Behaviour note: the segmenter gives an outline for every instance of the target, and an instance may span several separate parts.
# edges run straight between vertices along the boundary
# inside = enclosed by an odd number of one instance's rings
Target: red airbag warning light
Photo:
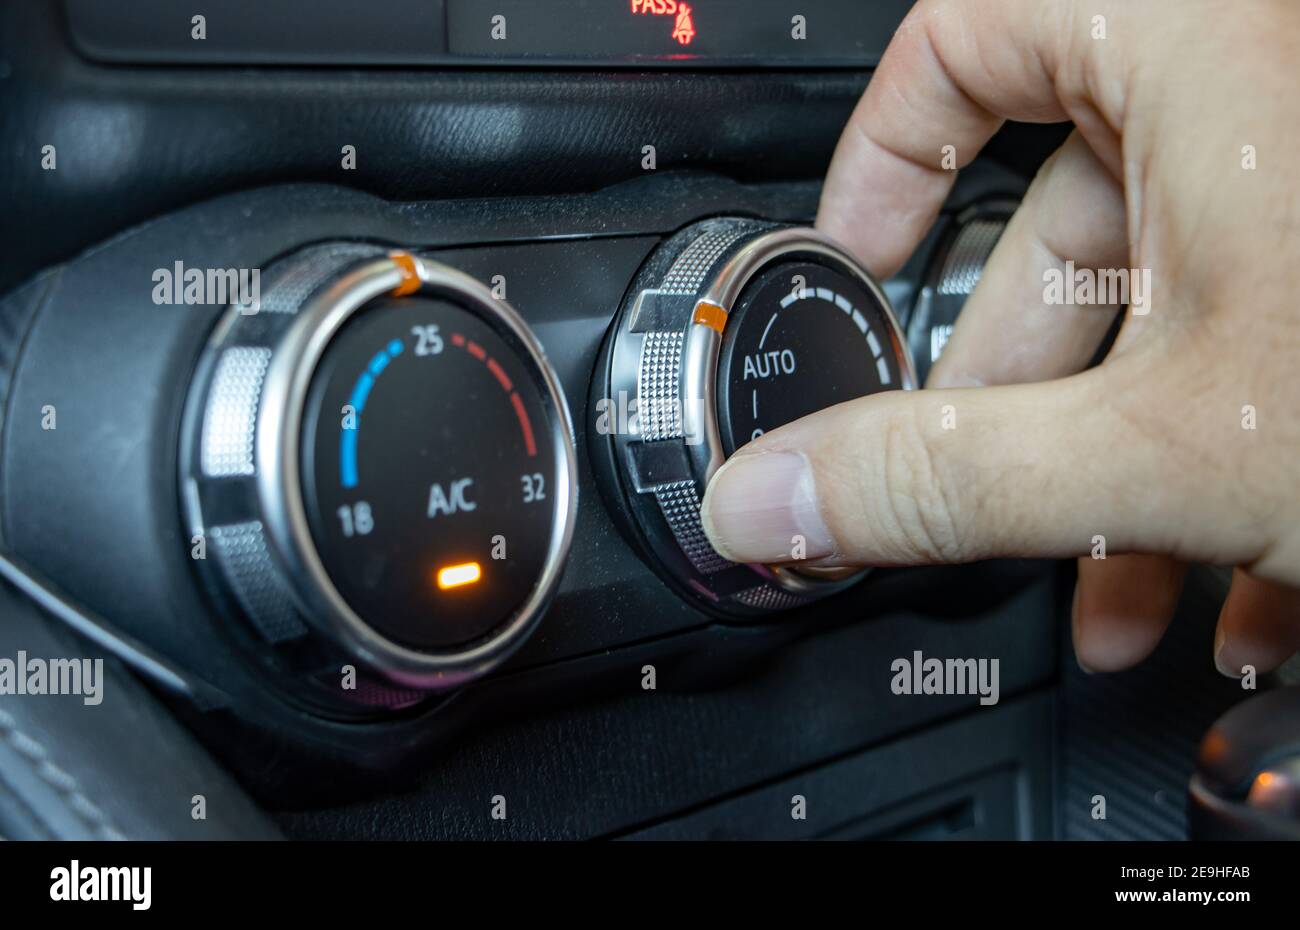
[[[661,15],[674,17],[674,26],[670,36],[681,45],[689,45],[696,35],[691,6],[678,0],[631,0],[631,12],[635,15]]]

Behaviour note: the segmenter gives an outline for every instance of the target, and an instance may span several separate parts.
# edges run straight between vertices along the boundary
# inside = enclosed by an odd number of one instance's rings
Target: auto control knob
[[[210,339],[193,385],[183,432],[182,483],[190,529],[208,547],[201,571],[277,657],[337,688],[339,662],[356,661],[376,685],[361,699],[393,704],[417,692],[455,685],[491,669],[530,634],[556,587],[572,538],[576,508],[575,461],[571,424],[560,386],[535,338],[516,312],[475,279],[421,257],[364,246],[339,244],[316,247],[272,268],[258,307],[232,307]]]
[[[982,275],[985,266],[1017,206],[1013,200],[995,199],[973,205],[960,213],[943,235],[931,259],[908,321],[908,340],[921,384],[946,346],[960,312]]]
[[[708,481],[729,455],[764,432],[826,407],[879,391],[915,388],[916,381],[906,342],[881,288],[851,256],[821,233],[740,218],[719,218],[692,225],[663,244],[645,263],[610,332],[591,394],[596,468],[627,529],[661,573],[685,593],[722,613],[746,618],[797,606],[850,585],[863,573],[800,568],[795,540],[789,564],[738,566],[714,551],[702,529],[699,510]]]

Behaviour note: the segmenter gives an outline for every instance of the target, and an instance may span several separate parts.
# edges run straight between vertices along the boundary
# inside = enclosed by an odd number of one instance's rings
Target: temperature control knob
[[[340,245],[319,247],[280,266],[257,308],[233,307],[210,341],[193,390],[183,460],[186,506],[193,533],[206,541],[212,578],[263,639],[320,662],[326,681],[338,658],[355,659],[388,688],[426,690],[454,685],[491,668],[529,635],[554,591],[573,533],[576,498],[573,437],[562,392],[536,340],[515,311],[472,277],[406,253]]]
[[[699,509],[708,481],[729,455],[766,431],[835,404],[880,391],[915,388],[916,380],[905,340],[881,288],[855,260],[828,238],[811,229],[784,228],[748,219],[722,218],[695,224],[668,240],[645,264],[607,339],[592,398],[597,469],[629,532],[664,575],[684,592],[722,613],[746,618],[803,604],[852,584],[862,573],[800,567],[797,541],[792,540],[791,561],[777,565],[736,565],[713,550],[701,527]]]

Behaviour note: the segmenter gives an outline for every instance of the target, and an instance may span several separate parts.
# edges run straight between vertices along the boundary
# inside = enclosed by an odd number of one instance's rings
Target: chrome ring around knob
[[[312,654],[336,654],[374,672],[392,689],[426,691],[456,686],[495,667],[528,637],[555,591],[575,530],[577,487],[572,427],[562,389],[539,344],[517,312],[468,275],[408,253],[341,244],[314,248],[281,264],[256,313],[234,306],[215,330],[198,368],[184,431],[182,463],[185,512],[193,534],[206,534],[213,546],[210,574],[271,647],[313,636],[319,641]],[[379,372],[391,363],[395,378],[444,378],[467,371],[501,395],[497,419],[520,424],[519,436],[506,440],[529,450],[528,466],[544,477],[545,505],[532,520],[544,533],[539,550],[526,554],[530,568],[504,615],[452,642],[412,643],[392,617],[376,615],[370,597],[328,557],[331,533],[306,497],[317,481],[307,414],[334,416],[316,407],[334,388],[324,364],[348,348],[345,341],[384,327],[382,357],[359,367],[374,409]],[[396,562],[440,534],[462,532],[475,507],[466,501],[453,520],[430,504],[427,520],[402,511],[403,535],[389,539],[402,548],[369,553],[367,565],[385,571],[424,566]],[[417,390],[364,415],[367,436],[401,444],[407,407],[437,392]],[[428,318],[475,327],[477,354],[453,350],[450,332],[438,358],[428,346],[420,353],[415,335]],[[467,446],[429,452],[431,440],[411,439],[410,454],[420,453],[420,467],[435,476],[439,461]],[[356,452],[356,436],[320,431],[321,448]],[[401,507],[424,508],[430,479],[422,476],[425,498],[407,494]],[[380,545],[384,536],[366,529],[353,544]],[[417,604],[413,614],[437,625],[437,613]],[[368,461],[381,461],[388,449],[374,449]],[[382,519],[366,503],[369,526]],[[441,603],[447,611],[456,606],[448,594]],[[473,562],[482,573],[498,566]],[[499,345],[495,359],[483,348]],[[327,459],[327,471],[343,466]],[[414,582],[433,586],[431,576]]]
[[[721,613],[746,619],[805,604],[854,584],[864,572],[802,570],[790,564],[738,565],[717,554],[703,533],[698,509],[709,480],[741,441],[734,436],[735,384],[746,383],[750,372],[720,376],[720,366],[743,357],[748,367],[756,357],[744,349],[761,331],[760,350],[773,327],[795,340],[799,326],[833,331],[832,358],[824,374],[814,374],[805,410],[783,398],[773,379],[763,405],[783,409],[767,421],[759,412],[759,387],[753,387],[753,421],[776,425],[825,405],[881,389],[913,389],[917,383],[904,337],[881,287],[845,250],[819,232],[739,218],[722,218],[695,224],[668,241],[647,261],[612,329],[604,353],[604,369],[593,388],[593,411],[621,409],[620,397],[635,398],[635,412],[626,429],[602,429],[597,417],[595,443],[608,447],[598,459],[607,475],[606,487],[617,487],[625,523],[660,570],[684,591]],[[793,348],[777,353],[792,360],[785,374],[809,387],[806,375],[796,375]]]

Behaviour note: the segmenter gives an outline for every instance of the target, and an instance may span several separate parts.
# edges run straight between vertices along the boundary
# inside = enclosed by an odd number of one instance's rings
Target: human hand
[[[1006,118],[1037,123],[1072,120],[1077,128],[1039,173],[993,254],[923,392],[887,392],[842,404],[767,433],[737,452],[713,478],[703,505],[704,526],[718,551],[739,562],[789,562],[793,536],[803,537],[812,565],[956,563],[1001,556],[1080,557],[1074,621],[1076,653],[1086,668],[1111,671],[1140,661],[1156,646],[1173,613],[1189,560],[1237,566],[1216,637],[1216,662],[1226,674],[1272,669],[1300,648],[1300,340],[1300,109],[1296,101],[1300,6],[1287,0],[1154,0],[1138,4],[1112,0],[925,0],[899,28],[839,144],[823,192],[818,224],[882,278],[897,271],[934,221],[955,178],[942,156],[952,145],[958,166],[970,163]],[[1152,282],[1144,307],[1129,307],[1113,348],[1099,367],[1086,369],[1120,308],[1048,304],[1044,275],[1070,260],[1080,270],[1132,269]]]

